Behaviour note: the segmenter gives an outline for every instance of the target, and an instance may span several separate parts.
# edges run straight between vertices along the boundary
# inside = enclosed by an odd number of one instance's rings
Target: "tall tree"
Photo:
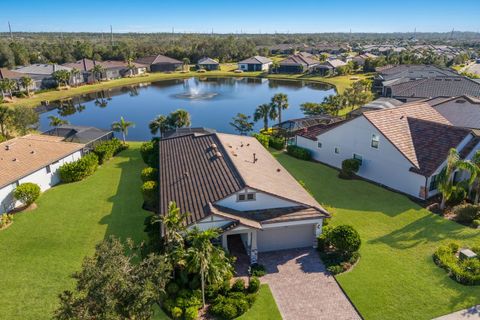
[[[126,137],[128,134],[128,130],[130,127],[134,127],[135,125],[133,122],[127,121],[124,120],[123,115],[120,119],[120,121],[112,123],[111,127],[113,131],[117,132],[121,132],[122,136],[123,143],[126,144]]]
[[[38,127],[39,116],[37,112],[32,108],[26,108],[22,106],[15,106],[12,110],[12,130],[13,128],[17,134],[24,135],[32,130],[36,130]]]
[[[8,135],[8,130],[12,123],[13,118],[13,114],[12,109],[5,105],[0,105],[0,133],[3,137],[7,137]]]
[[[275,107],[271,104],[262,104],[257,107],[254,113],[254,117],[253,118],[255,122],[260,121],[258,120],[263,120],[264,124],[264,131],[268,131],[269,126],[268,125],[269,120],[275,120],[277,117],[277,113]]]
[[[26,90],[28,96],[30,96],[30,88],[33,83],[33,81],[31,77],[27,76],[24,76],[20,78],[20,83],[22,87]]]
[[[478,205],[479,204],[480,196],[480,150],[478,150],[474,155],[471,160],[469,160],[465,161],[464,167],[470,174],[469,184],[472,186],[475,193],[474,204]]]
[[[289,106],[288,100],[288,96],[287,95],[282,93],[278,93],[273,96],[271,101],[278,114],[278,123],[282,123],[282,110],[286,110]]]
[[[59,118],[55,116],[51,115],[52,116],[48,116],[49,121],[50,119],[49,126],[54,127],[58,127],[62,125],[68,124],[69,122],[67,120]]]
[[[254,123],[250,121],[249,121],[251,117],[241,113],[239,113],[234,117],[232,118],[233,122],[230,122],[230,125],[235,128],[235,130],[239,132],[241,135],[245,135],[252,131]]]
[[[54,319],[61,320],[88,319],[127,319],[144,320],[151,319],[154,305],[158,303],[166,294],[165,290],[166,284],[171,280],[171,269],[162,256],[151,254],[139,262],[135,247],[130,240],[125,247],[118,239],[111,237],[97,245],[94,256],[85,258],[80,271],[75,273],[72,277],[77,281],[74,291],[65,291],[59,295],[59,306],[54,315]]]

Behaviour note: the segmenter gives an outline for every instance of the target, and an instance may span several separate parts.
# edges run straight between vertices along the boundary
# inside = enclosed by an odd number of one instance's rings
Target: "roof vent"
[[[210,147],[213,149],[217,149],[217,145],[214,143],[212,143]]]
[[[14,162],[18,161],[17,158],[13,158],[12,161]]]
[[[257,156],[256,158],[256,153],[253,153],[253,163],[256,163],[258,160]]]
[[[33,150],[29,153],[31,154],[35,154],[35,151]]]
[[[467,101],[460,99],[458,100],[454,101],[457,103],[464,103]]]
[[[5,145],[5,150],[8,151],[10,150],[10,145]]]
[[[189,174],[186,170],[184,173],[184,178],[188,178],[189,176]]]
[[[279,168],[278,167],[276,171],[279,172],[282,170]]]
[[[215,155],[217,158],[221,158],[223,156],[221,152],[217,151],[215,154]]]

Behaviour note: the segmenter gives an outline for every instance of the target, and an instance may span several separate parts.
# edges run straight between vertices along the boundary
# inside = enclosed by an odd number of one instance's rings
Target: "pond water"
[[[290,107],[282,113],[282,120],[303,117],[299,105],[304,102],[321,102],[325,96],[331,95],[336,93],[334,88],[324,84],[300,81],[291,81],[251,78],[188,78],[190,79],[171,80],[118,88],[83,95],[59,102],[53,103],[48,107],[39,107],[40,115],[40,129],[44,131],[49,129],[49,123],[48,116],[52,115],[65,119],[74,125],[91,126],[108,129],[113,121],[118,121],[122,115],[126,120],[134,122],[136,127],[129,129],[128,139],[138,141],[150,139],[152,136],[148,128],[148,123],[158,114],[167,114],[179,108],[187,110],[191,116],[192,128],[201,126],[215,129],[220,132],[235,133],[229,122],[238,112],[253,116],[254,111],[257,106],[264,103],[268,103],[273,95],[280,92],[288,95]],[[261,121],[255,124],[255,130],[259,130],[263,126]]]

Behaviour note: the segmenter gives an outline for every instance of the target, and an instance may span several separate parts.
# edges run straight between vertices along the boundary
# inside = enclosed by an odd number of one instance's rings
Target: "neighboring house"
[[[20,183],[30,182],[38,184],[43,192],[61,181],[60,180],[58,168],[65,163],[71,162],[81,158],[85,145],[77,143],[64,142],[62,138],[43,135],[30,134],[25,136],[9,140],[0,144],[0,213],[5,213],[15,208],[18,204],[13,197],[13,191]]]
[[[461,76],[452,70],[440,68],[432,65],[389,65],[387,66],[376,68],[377,74],[374,79],[372,89],[381,95],[388,96],[388,88],[394,85],[421,79],[431,78],[440,76],[453,77],[457,77]]]
[[[319,61],[312,59],[311,57],[301,53],[292,55],[285,59],[280,62],[277,72],[282,73],[300,73],[307,72],[311,70],[315,67],[319,65]]]
[[[197,68],[207,70],[207,71],[220,70],[220,66],[219,62],[213,59],[206,57],[201,59],[197,62]]]
[[[270,66],[272,65],[272,61],[268,58],[261,56],[256,56],[243,60],[238,63],[238,66],[239,70],[246,71],[269,71]]]
[[[180,61],[160,54],[156,55],[140,58],[135,61],[138,63],[144,65],[148,67],[149,71],[154,72],[171,72],[175,71],[180,68],[184,64]]]
[[[196,136],[200,135],[211,134],[216,132],[216,130],[208,128],[202,127],[187,127],[183,128],[178,128],[170,130],[164,133],[163,136],[164,139],[170,138],[174,138],[187,135],[191,135],[192,134]]]
[[[333,60],[328,60],[319,64],[315,67],[315,71],[321,74],[322,75],[333,75],[337,74],[337,69],[340,67],[346,66],[348,64],[347,63],[341,60],[337,59],[331,59]]]
[[[293,137],[298,132],[302,130],[308,130],[308,128],[323,124],[324,125],[329,125],[338,122],[343,119],[339,117],[334,117],[330,115],[322,115],[308,116],[303,118],[291,119],[273,125],[273,129],[280,129],[285,132],[287,137]]]
[[[58,85],[56,80],[53,78],[52,74],[56,71],[61,70],[65,70],[71,72],[72,68],[60,65],[54,64],[34,64],[26,66],[19,67],[14,70],[15,72],[24,74],[29,76],[33,81],[32,87],[36,90],[52,88],[56,87]],[[75,76],[75,79],[71,79],[72,82],[74,82],[78,79]]]
[[[463,95],[467,95],[475,97],[480,97],[480,83],[466,77],[453,77],[439,76],[437,77],[420,79],[391,85],[385,89],[385,96],[394,98],[404,102],[414,101],[424,99],[428,99],[438,97],[453,97]]]
[[[419,199],[426,199],[437,194],[437,176],[444,166],[450,149],[455,147],[460,153],[462,158],[471,159],[475,151],[480,149],[480,140],[471,130],[454,126],[444,117],[426,102],[414,102],[394,108],[366,112],[355,118],[334,125],[329,127],[313,128],[296,136],[297,145],[311,150],[313,158],[318,161],[340,169],[344,159],[357,159],[361,163],[358,176]]]
[[[478,76],[480,76],[480,60],[479,58],[475,64],[471,64],[470,66],[466,67],[464,71],[470,73],[474,74]]]
[[[159,202],[160,214],[165,214],[170,201],[175,201],[182,211],[191,213],[187,219],[188,228],[197,227],[201,229],[218,228],[221,233],[219,238],[224,248],[228,250],[229,243],[240,237],[252,263],[257,262],[257,253],[262,252],[303,247],[311,247],[316,245],[316,237],[320,234],[323,220],[330,215],[261,144],[253,137],[215,133],[196,136],[192,134],[159,141],[159,186]]]
[[[24,89],[21,84],[20,81],[21,78],[26,76],[26,75],[21,73],[9,70],[5,68],[0,68],[0,81],[5,80],[3,79],[8,79],[12,80],[16,82],[17,89],[14,91]],[[34,86],[32,84],[29,89],[34,90]],[[7,92],[2,92],[3,96]]]
[[[373,60],[378,58],[378,56],[370,53],[365,53],[356,56],[351,59],[351,60],[360,66],[364,66],[367,59],[371,59]]]
[[[127,76],[131,76],[138,75],[146,73],[147,67],[144,65],[137,63],[132,63],[130,68],[127,62],[119,61],[98,61],[85,58],[72,63],[66,63],[62,65],[70,68],[79,70],[81,74],[81,82],[91,83],[96,81],[95,76],[99,76],[93,74],[92,70],[96,65],[100,65],[103,69],[102,74],[98,77],[102,80],[110,80],[119,78]]]
[[[400,106],[405,103],[399,100],[392,98],[381,97],[377,99],[370,102],[363,106],[352,111],[347,114],[347,118],[350,118],[358,116],[362,114],[367,111],[377,110],[384,109],[392,108]]]
[[[80,126],[68,125],[61,125],[61,126],[54,128],[42,133],[42,135],[55,136],[63,138],[63,140],[61,141],[79,143],[85,145],[85,149],[92,149],[98,144],[102,142],[107,140],[111,140],[114,136],[113,131],[108,130],[104,130],[93,127]]]
[[[457,96],[459,97],[437,98],[425,101],[430,105],[453,125],[455,126],[473,129],[480,129],[480,99],[468,96]]]

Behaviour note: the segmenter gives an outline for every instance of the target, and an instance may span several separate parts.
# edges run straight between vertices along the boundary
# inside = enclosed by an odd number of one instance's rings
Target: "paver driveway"
[[[308,320],[312,319],[319,320],[325,319],[332,320],[348,320],[361,318],[332,276],[326,273],[326,270],[317,253],[314,249],[296,249],[260,254],[258,261],[266,267],[268,274],[262,277],[262,282],[268,283],[284,320]]]

